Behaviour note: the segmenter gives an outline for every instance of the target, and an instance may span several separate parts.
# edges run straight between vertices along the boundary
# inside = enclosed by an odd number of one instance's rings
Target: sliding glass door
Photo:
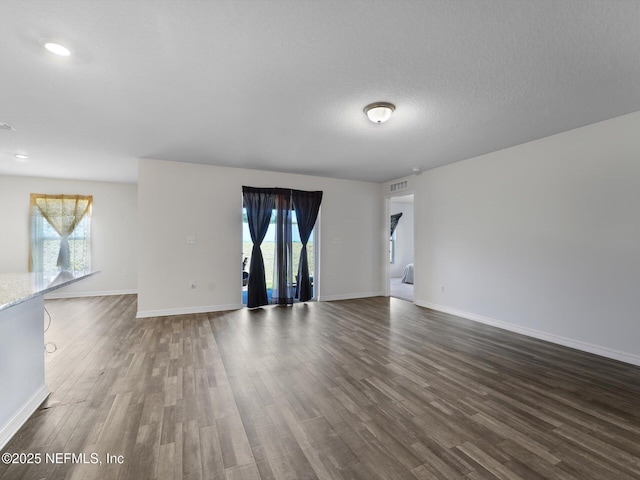
[[[271,303],[274,286],[274,278],[276,255],[276,211],[275,208],[272,212],[270,223],[264,239],[260,247],[264,261],[265,273],[269,303]],[[243,242],[242,246],[243,258],[243,285],[242,300],[243,304],[247,305],[247,280],[251,263],[251,255],[253,244],[250,234],[246,209],[247,208],[243,208]],[[298,268],[302,246],[295,210],[291,214],[292,232],[293,281],[294,295],[297,287],[297,280]],[[314,229],[312,231],[307,244],[307,249],[309,272],[312,285],[315,271],[315,248]],[[315,291],[313,294],[315,298]]]

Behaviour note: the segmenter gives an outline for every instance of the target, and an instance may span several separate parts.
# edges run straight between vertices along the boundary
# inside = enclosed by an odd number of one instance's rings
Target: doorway
[[[388,198],[388,210],[390,218],[389,259],[387,281],[389,296],[412,302],[415,302],[414,284],[414,194]]]

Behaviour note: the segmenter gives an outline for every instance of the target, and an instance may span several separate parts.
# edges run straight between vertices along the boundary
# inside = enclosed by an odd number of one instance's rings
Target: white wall
[[[241,301],[242,226],[242,186],[291,188],[324,191],[320,215],[319,292],[321,300],[381,295],[380,251],[381,210],[383,205],[378,184],[298,175],[144,159],[139,161],[139,238],[138,317],[239,308]],[[188,245],[185,238],[191,235],[196,237],[196,245]],[[196,280],[197,289],[189,289],[191,280]]]
[[[395,262],[389,265],[389,273],[390,277],[401,277],[407,264],[414,263],[414,208],[412,203],[395,203],[392,198],[389,207],[391,215],[398,213],[403,213],[396,228],[396,244],[395,242],[396,251]]]
[[[411,187],[415,189],[416,259],[416,303],[450,312],[632,363],[640,364],[640,213],[640,116],[638,112],[432,170],[411,178]]]
[[[0,217],[2,221],[2,233],[0,237],[0,273],[26,272],[28,268],[29,248],[29,213],[30,193],[93,195],[92,222],[91,228],[92,240],[92,267],[102,273],[55,291],[55,296],[99,295],[136,292],[137,284],[137,186],[133,184],[125,184],[10,176],[0,176]],[[128,274],[123,276],[125,269]]]

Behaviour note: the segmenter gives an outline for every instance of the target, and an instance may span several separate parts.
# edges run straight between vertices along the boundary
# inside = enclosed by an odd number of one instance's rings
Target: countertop
[[[93,275],[98,271],[88,272],[64,272],[42,273],[16,273],[0,274],[0,311],[4,310],[35,297],[49,292]]]

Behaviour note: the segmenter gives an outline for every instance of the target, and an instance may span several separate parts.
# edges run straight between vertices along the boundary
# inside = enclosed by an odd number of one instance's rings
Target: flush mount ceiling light
[[[376,102],[366,106],[364,110],[365,113],[370,120],[375,123],[383,123],[388,120],[395,109],[395,105],[387,102]]]
[[[16,153],[14,156],[17,160],[22,161],[28,160],[30,158],[28,155],[19,153]]]
[[[58,43],[46,41],[43,45],[45,49],[54,54],[60,56],[66,57],[71,55],[71,51],[66,47]]]

